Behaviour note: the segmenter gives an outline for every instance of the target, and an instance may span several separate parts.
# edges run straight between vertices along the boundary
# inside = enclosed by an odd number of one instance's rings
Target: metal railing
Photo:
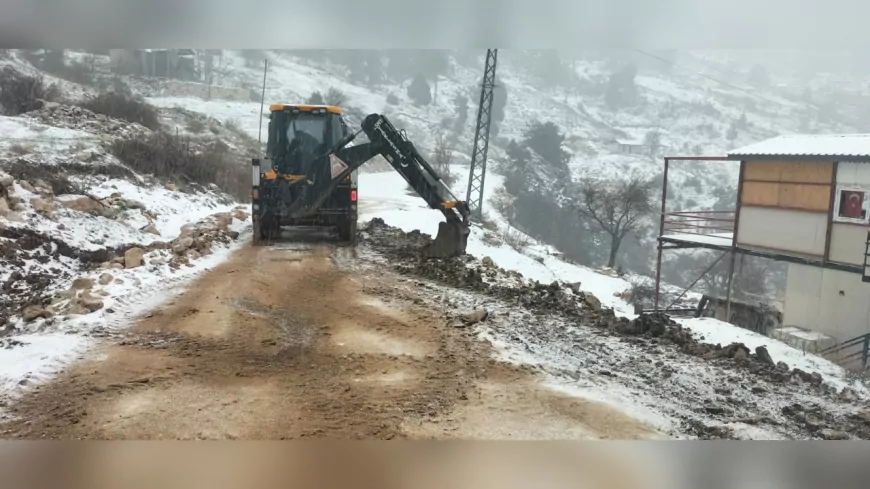
[[[818,355],[823,356],[831,360],[841,364],[846,362],[853,361],[860,358],[862,369],[866,369],[868,364],[868,353],[870,353],[870,333],[866,333],[817,352]]]
[[[732,210],[717,211],[707,210],[703,211],[681,211],[665,212],[664,217],[662,234],[689,234],[700,235],[733,234],[736,220],[736,211]]]
[[[699,313],[697,308],[687,307],[672,307],[672,308],[656,310],[655,308],[646,308],[642,309],[642,313],[647,314],[658,312],[666,314],[671,316],[682,317],[698,317]]]

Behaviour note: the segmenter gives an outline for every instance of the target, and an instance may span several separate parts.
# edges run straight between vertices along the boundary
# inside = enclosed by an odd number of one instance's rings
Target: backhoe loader
[[[324,228],[337,228],[340,240],[356,245],[358,210],[358,168],[380,154],[431,207],[440,211],[445,217],[433,242],[423,253],[429,257],[446,257],[465,254],[469,232],[469,210],[466,202],[457,200],[435,169],[424,159],[402,131],[397,130],[383,114],[370,114],[362,121],[360,129],[352,132],[345,121],[340,106],[275,104],[270,106],[266,157],[252,159],[252,202],[253,240],[255,245],[267,244],[281,239],[281,227],[314,226]],[[363,132],[369,141],[357,144],[352,143]]]

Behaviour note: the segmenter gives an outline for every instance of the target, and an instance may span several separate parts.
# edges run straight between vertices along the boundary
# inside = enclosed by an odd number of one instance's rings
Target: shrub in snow
[[[531,239],[526,234],[516,229],[509,226],[507,226],[500,231],[499,236],[505,244],[506,244],[517,251],[522,253],[531,245]]]
[[[187,124],[187,129],[191,132],[197,134],[202,133],[206,128],[206,123],[199,119],[190,119]]]
[[[51,74],[65,80],[84,85],[94,85],[96,69],[95,66],[96,56],[93,54],[87,54],[80,60],[67,60],[64,49],[45,49],[43,50],[22,50],[21,53],[32,65],[40,70]]]
[[[331,87],[327,92],[324,98],[326,104],[334,106],[343,106],[347,102],[347,98],[346,94],[337,88]]]
[[[217,141],[205,146],[200,152],[193,151],[179,139],[166,133],[156,132],[145,137],[130,139],[116,140],[111,147],[112,153],[123,163],[138,173],[150,174],[156,177],[203,185],[214,184],[237,199],[246,200],[250,198],[250,177],[248,168],[240,162],[224,143]]]
[[[90,99],[81,104],[82,107],[98,114],[102,114],[112,118],[125,120],[132,123],[137,123],[150,129],[158,131],[161,127],[158,110],[153,106],[145,102],[126,95],[122,93],[112,92],[106,92]]]
[[[323,95],[318,91],[314,91],[309,97],[306,101],[307,104],[312,105],[324,105],[324,100]]]
[[[42,78],[25,75],[9,66],[5,66],[0,71],[0,109],[7,115],[13,116],[40,109],[45,101],[52,101],[60,99],[61,93],[57,85],[46,85]]]

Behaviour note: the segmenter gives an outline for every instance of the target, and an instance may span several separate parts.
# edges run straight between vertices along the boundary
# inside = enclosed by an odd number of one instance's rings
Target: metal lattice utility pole
[[[482,210],[489,135],[490,131],[497,56],[497,49],[488,49],[487,54],[478,110],[475,134],[470,166],[467,195],[466,200],[468,204],[472,220],[480,222],[482,217]]]

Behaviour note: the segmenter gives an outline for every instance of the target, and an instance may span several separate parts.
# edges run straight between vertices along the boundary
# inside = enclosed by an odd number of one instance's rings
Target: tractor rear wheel
[[[338,233],[341,241],[350,243],[352,245],[356,245],[357,233],[357,222],[356,215],[342,220],[338,226]]]
[[[254,246],[261,246],[264,242],[261,225],[260,219],[258,218],[253,219],[252,228],[253,235],[252,242]]]

